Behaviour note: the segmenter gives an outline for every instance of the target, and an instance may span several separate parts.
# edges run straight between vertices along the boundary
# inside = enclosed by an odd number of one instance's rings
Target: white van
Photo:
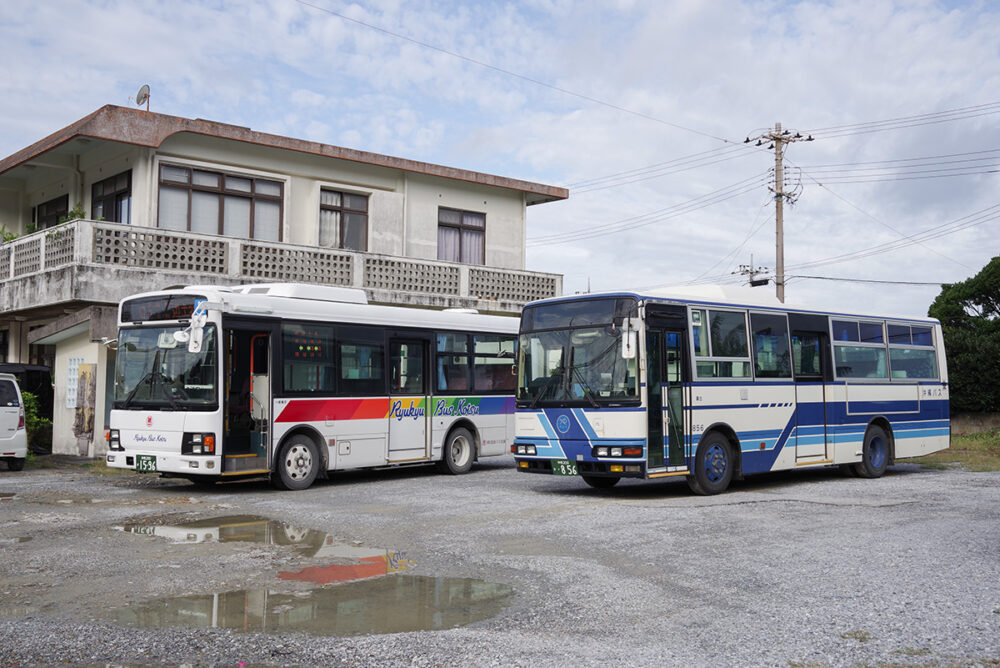
[[[22,397],[16,378],[11,374],[0,373],[0,459],[6,462],[9,469],[13,471],[20,471],[24,468],[27,452],[27,438],[25,426],[25,415]]]

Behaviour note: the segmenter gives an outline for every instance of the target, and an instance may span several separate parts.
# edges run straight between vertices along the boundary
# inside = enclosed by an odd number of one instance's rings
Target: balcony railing
[[[163,230],[113,223],[77,220],[13,240],[0,246],[0,283],[70,266],[91,266],[182,274],[176,283],[217,283],[298,282],[364,288],[372,301],[450,306],[464,306],[497,311],[516,311],[528,301],[561,294],[562,279],[560,275],[366,253]],[[154,285],[134,285],[131,293],[157,289]]]

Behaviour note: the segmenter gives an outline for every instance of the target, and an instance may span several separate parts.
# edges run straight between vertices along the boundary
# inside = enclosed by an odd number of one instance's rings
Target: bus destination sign
[[[189,295],[163,295],[163,296],[139,298],[126,301],[122,304],[121,318],[123,322],[139,322],[190,319],[198,303],[205,301],[205,297]]]

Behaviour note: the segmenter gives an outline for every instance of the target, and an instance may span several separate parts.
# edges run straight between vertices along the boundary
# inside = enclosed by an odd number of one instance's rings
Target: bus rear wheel
[[[731,482],[735,463],[731,445],[724,435],[716,431],[710,431],[702,439],[696,451],[693,474],[687,477],[688,485],[693,492],[700,495],[712,495],[720,493],[726,490]]]
[[[280,451],[276,469],[276,475],[272,476],[272,480],[275,486],[281,489],[292,490],[302,490],[308,488],[316,478],[321,461],[315,445],[311,439],[301,436],[294,436],[284,443]]]
[[[12,457],[5,460],[10,471],[20,471],[24,469],[26,458],[22,458]]]
[[[450,433],[445,443],[443,457],[440,467],[443,471],[454,475],[466,473],[470,470],[473,462],[475,448],[472,434],[466,428],[458,428]]]
[[[587,476],[582,476],[585,483],[594,488],[599,489],[608,489],[613,487],[620,481],[619,477]]]
[[[889,439],[884,429],[873,424],[866,432],[862,453],[862,461],[853,465],[855,473],[860,477],[867,478],[877,478],[882,476],[887,469],[889,458]]]

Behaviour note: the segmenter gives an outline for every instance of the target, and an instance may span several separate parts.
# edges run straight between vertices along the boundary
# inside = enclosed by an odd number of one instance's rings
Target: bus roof
[[[854,311],[826,310],[820,307],[810,307],[797,304],[782,303],[773,294],[768,291],[750,287],[719,285],[662,287],[641,291],[611,291],[550,298],[529,303],[526,307],[547,303],[608,297],[632,297],[640,300],[664,303],[695,304],[699,305],[744,308],[824,315],[884,319],[906,321],[939,322],[933,318],[918,316],[904,316],[893,314],[875,314],[870,312]]]
[[[355,324],[479,331],[517,334],[519,323],[518,317],[481,314],[468,309],[454,309],[436,310],[416,307],[372,305],[367,303],[363,290],[325,286],[283,283],[231,286],[196,285],[131,295],[121,301],[173,294],[185,294],[205,297],[210,304],[220,306],[224,313],[248,317],[301,319]],[[119,321],[122,309],[119,304]]]

